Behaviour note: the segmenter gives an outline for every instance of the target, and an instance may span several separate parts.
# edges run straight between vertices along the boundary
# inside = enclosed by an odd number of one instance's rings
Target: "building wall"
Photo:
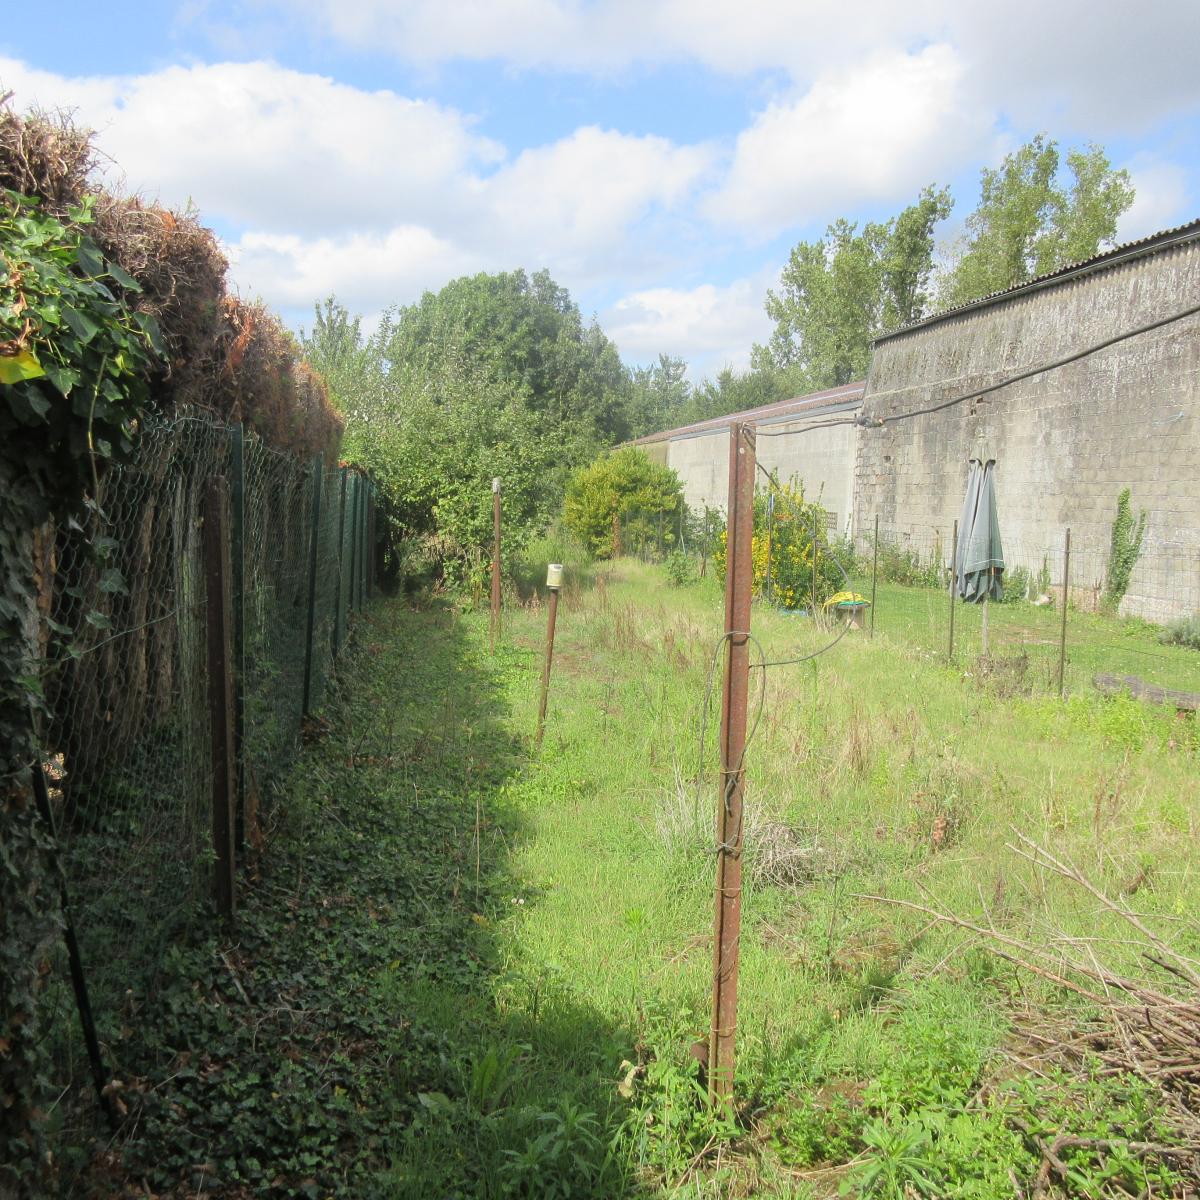
[[[1007,563],[1038,568],[1046,557],[1057,584],[1064,530],[1072,528],[1072,577],[1077,599],[1099,596],[1119,492],[1130,486],[1133,505],[1149,514],[1145,546],[1121,611],[1157,620],[1200,610],[1200,318],[1193,317],[1132,339],[957,408],[879,428],[865,428],[859,433],[855,475],[855,530],[861,536],[879,514],[881,529],[948,533],[961,505],[969,457],[980,448],[996,459],[997,500]],[[1030,292],[877,342],[864,397],[865,420],[912,410],[971,391],[1200,301],[1200,248],[1193,242]]]
[[[807,499],[818,500],[835,517],[837,531],[848,531],[853,499],[856,436],[858,430],[852,425],[801,432],[805,427],[824,420],[855,416],[857,405],[838,407],[818,416],[807,412],[801,421],[775,421],[758,426],[757,460],[767,472],[775,470],[780,481],[802,480]],[[680,476],[688,505],[697,508],[706,505],[725,510],[728,481],[728,428],[677,438],[656,445],[668,446],[668,465]]]

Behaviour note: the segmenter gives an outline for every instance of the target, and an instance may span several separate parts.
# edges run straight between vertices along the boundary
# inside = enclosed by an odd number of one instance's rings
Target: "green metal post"
[[[302,714],[306,716],[310,713],[312,696],[312,675],[317,582],[319,559],[319,542],[323,477],[323,461],[319,454],[314,456],[312,478],[313,495],[310,540],[309,582],[306,627]]]
[[[354,613],[356,606],[355,581],[356,577],[358,548],[357,544],[358,516],[358,489],[359,479],[356,473],[351,473],[349,477],[350,498],[349,503],[350,520],[349,543],[349,558],[347,582],[347,601],[348,615]]]
[[[338,563],[337,582],[332,639],[332,648],[335,658],[339,651],[343,637],[344,607],[343,603],[345,562],[345,525],[347,482],[347,469],[343,467],[340,471],[338,534]]]

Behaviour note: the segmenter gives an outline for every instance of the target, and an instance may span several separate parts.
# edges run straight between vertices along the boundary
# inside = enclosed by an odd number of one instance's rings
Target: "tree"
[[[768,292],[765,308],[777,325],[767,346],[755,346],[751,358],[756,372],[782,373],[794,392],[807,391],[848,383],[865,375],[872,339],[882,331],[921,317],[929,300],[927,288],[933,271],[934,227],[949,214],[952,204],[948,191],[929,186],[915,203],[887,222],[867,222],[860,231],[857,224],[840,218],[828,227],[825,237],[795,246],[781,275],[781,290]]]
[[[670,429],[686,422],[691,388],[686,378],[687,364],[685,360],[661,354],[657,364],[636,368],[632,375],[632,390],[629,410],[630,432],[635,438],[650,433]]]
[[[944,276],[938,296],[944,306],[955,306],[1020,284],[1040,275],[1094,256],[1102,247],[1113,243],[1119,218],[1131,205],[1135,194],[1126,170],[1114,170],[1101,147],[1094,145],[1069,152],[1065,162],[1072,181],[1065,187],[1060,178],[1059,144],[1041,134],[1006,157],[999,168],[982,170],[979,207],[967,218],[965,235],[957,247],[957,260]]]
[[[754,370],[739,373],[727,366],[720,370],[714,378],[707,378],[693,389],[681,423],[686,424],[703,421],[759,407],[787,399],[796,394],[790,386],[787,374],[774,369]]]
[[[655,463],[639,448],[628,447],[603,456],[574,475],[567,488],[564,510],[564,523],[597,557],[606,558],[620,552],[635,553],[645,551],[661,534],[663,547],[674,545],[676,525],[683,508],[682,489],[678,475],[668,467]]]
[[[305,359],[325,380],[338,408],[343,410],[354,387],[360,386],[369,356],[361,331],[361,318],[352,315],[331,295],[321,305],[314,305],[314,326],[311,334],[301,328],[300,339]]]
[[[628,438],[629,377],[615,347],[594,320],[585,325],[567,290],[557,285],[545,270],[528,277],[522,269],[508,273],[475,275],[454,280],[436,293],[426,293],[419,303],[399,310],[384,350],[387,363],[435,366],[457,355],[480,363],[489,379],[519,392],[529,410],[540,413],[578,463],[592,457],[598,448]]]

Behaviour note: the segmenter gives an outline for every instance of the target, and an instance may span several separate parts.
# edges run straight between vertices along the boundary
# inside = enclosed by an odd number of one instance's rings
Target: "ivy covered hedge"
[[[245,421],[267,441],[298,454],[336,454],[342,426],[319,377],[305,366],[297,344],[268,311],[225,296],[225,263],[215,239],[191,214],[176,214],[93,188],[91,139],[62,118],[19,115],[0,99],[0,1195],[40,1195],[53,1172],[41,1138],[46,1067],[38,1007],[61,921],[50,834],[31,799],[32,770],[41,769],[37,731],[46,713],[40,672],[52,639],[71,631],[54,626],[46,606],[55,562],[53,523],[73,522],[104,542],[103,480],[107,467],[134,452],[143,415],[151,410],[204,409]]]

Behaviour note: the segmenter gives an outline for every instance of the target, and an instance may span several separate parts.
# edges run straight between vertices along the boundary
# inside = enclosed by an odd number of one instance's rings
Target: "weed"
[[[1168,645],[1177,645],[1200,651],[1200,613],[1196,613],[1189,616],[1180,618],[1169,623],[1159,634],[1159,641]]]
[[[667,577],[672,586],[679,587],[685,586],[693,581],[695,577],[695,572],[692,560],[688,555],[679,550],[675,550],[668,554],[664,562]]]

